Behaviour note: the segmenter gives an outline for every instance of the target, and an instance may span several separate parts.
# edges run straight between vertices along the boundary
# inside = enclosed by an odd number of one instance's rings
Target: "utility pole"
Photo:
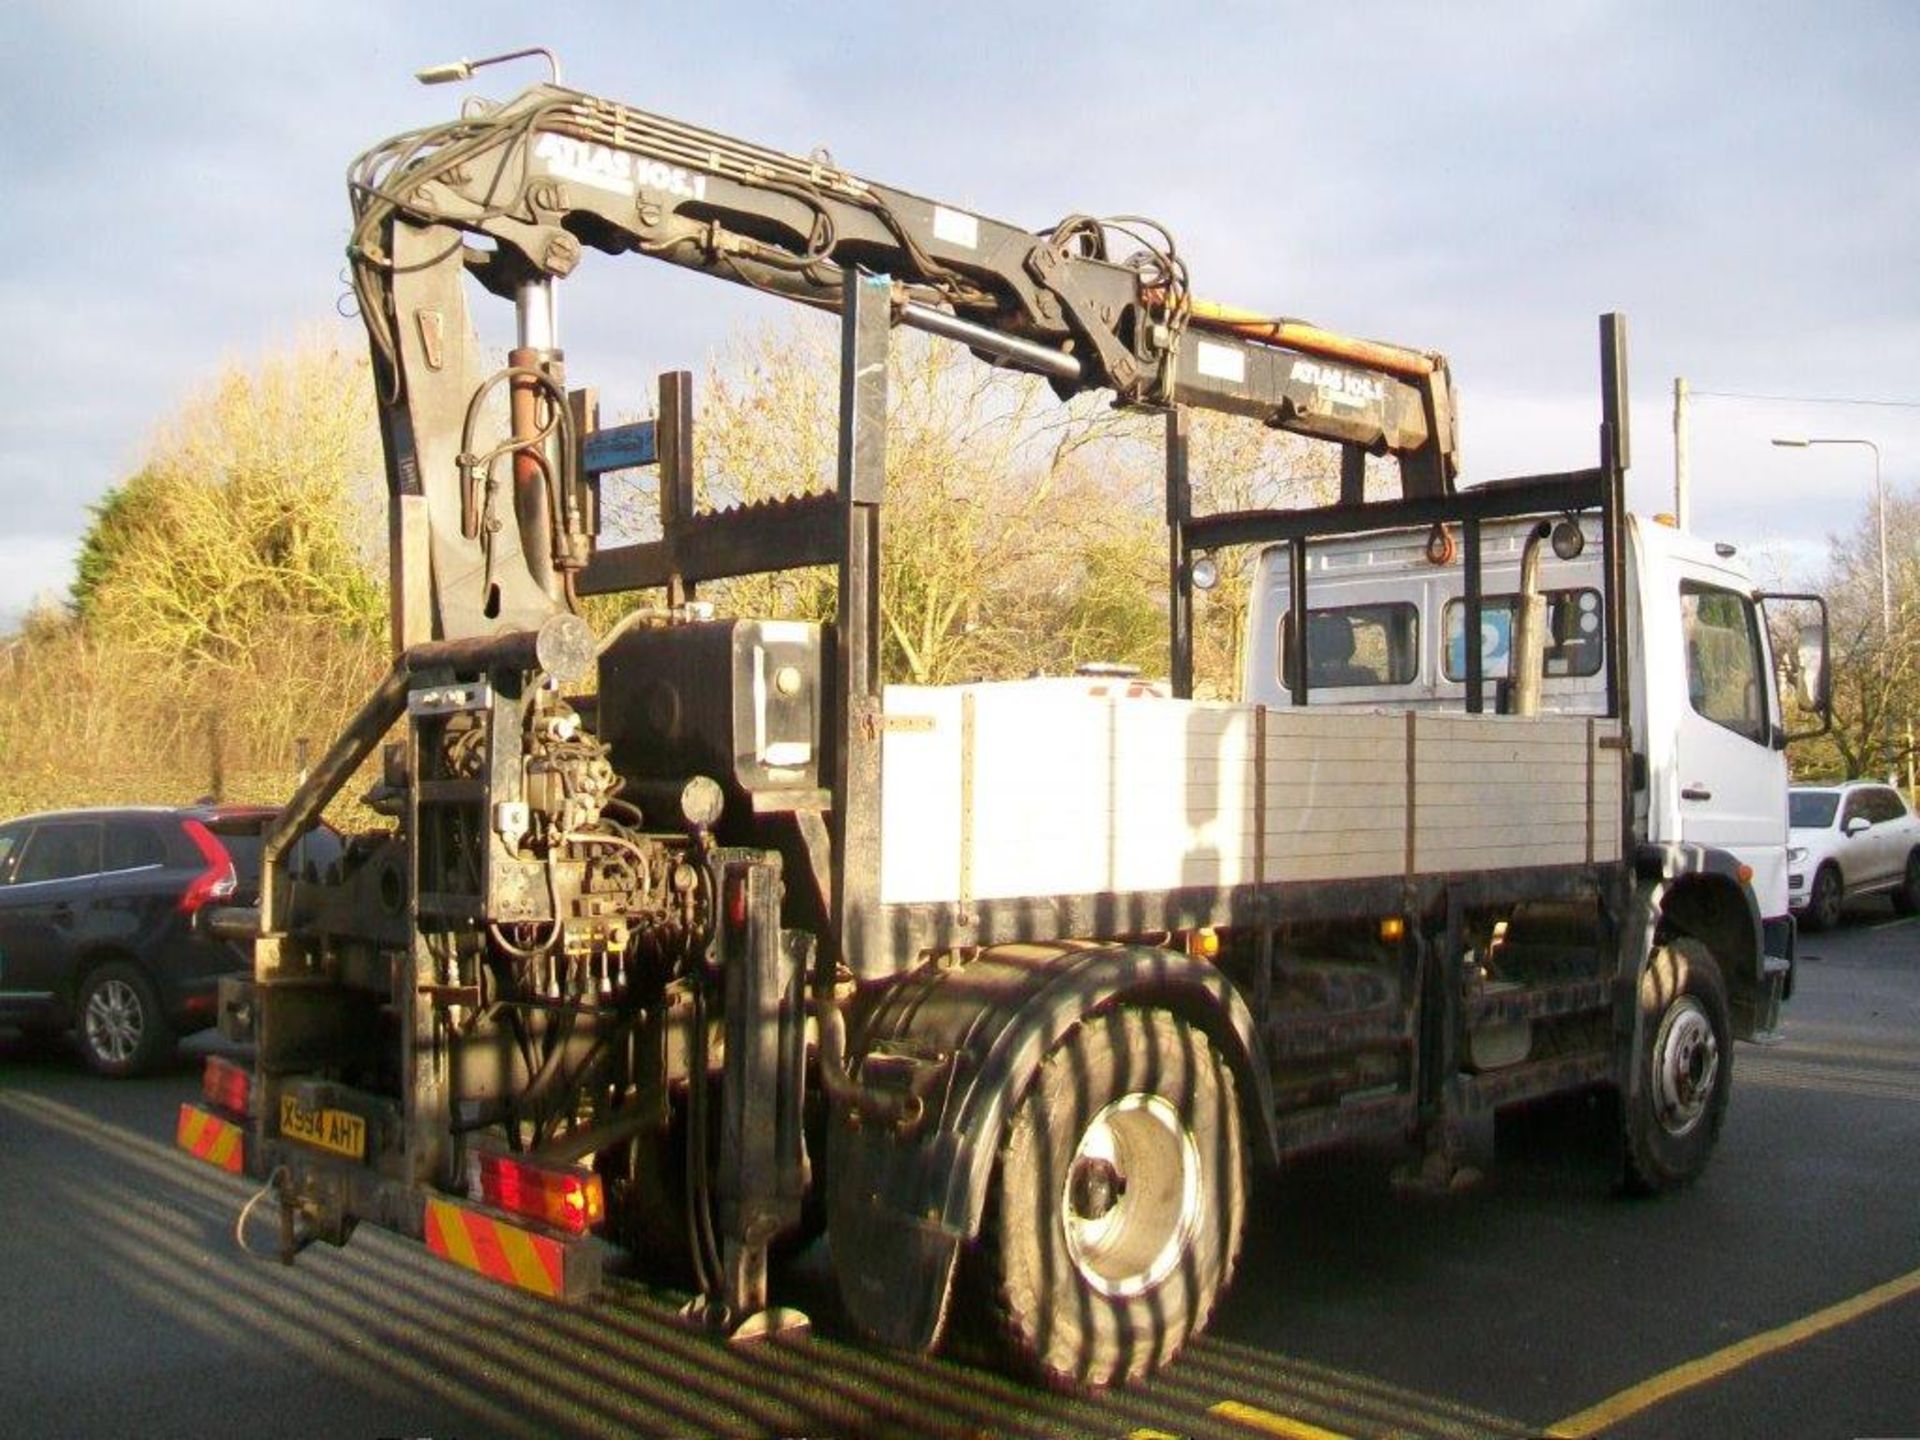
[[[1677,525],[1682,532],[1690,531],[1689,385],[1685,377],[1676,377],[1674,381],[1673,420],[1674,450],[1674,512]]]

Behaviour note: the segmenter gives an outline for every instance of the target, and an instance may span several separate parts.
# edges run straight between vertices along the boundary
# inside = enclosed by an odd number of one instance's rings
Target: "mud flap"
[[[883,1203],[870,1183],[873,1152],[890,1148],[884,1140],[864,1145],[858,1132],[839,1132],[834,1137],[829,1215],[830,1253],[841,1297],[857,1326],[888,1346],[923,1353],[933,1350],[941,1338],[962,1237],[937,1221],[906,1214]]]

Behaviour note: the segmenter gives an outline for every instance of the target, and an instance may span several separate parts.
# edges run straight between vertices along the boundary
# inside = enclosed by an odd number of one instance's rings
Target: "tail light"
[[[741,865],[728,866],[725,879],[725,903],[726,917],[729,927],[737,931],[745,927],[748,916],[748,867]]]
[[[249,1071],[231,1060],[217,1056],[209,1056],[203,1069],[202,1084],[203,1095],[210,1104],[235,1114],[246,1114],[250,1103],[251,1075]]]
[[[604,1219],[604,1196],[600,1176],[583,1167],[544,1167],[492,1152],[475,1152],[470,1159],[470,1176],[478,1199],[497,1208],[538,1220],[573,1234],[585,1234]]]
[[[206,867],[192,879],[180,899],[178,908],[181,913],[192,915],[211,902],[228,899],[235,893],[238,883],[236,870],[228,851],[206,826],[198,820],[189,819],[182,822],[183,829],[198,850]]]

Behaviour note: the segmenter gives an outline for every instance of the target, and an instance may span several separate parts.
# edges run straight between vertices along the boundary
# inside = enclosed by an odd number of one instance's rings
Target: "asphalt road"
[[[186,1158],[170,1143],[177,1103],[196,1092],[197,1045],[166,1075],[117,1085],[92,1079],[63,1050],[0,1036],[0,1430],[34,1436],[1026,1435],[1280,1437],[1484,1436],[1920,1435],[1920,920],[1895,923],[1876,905],[1834,935],[1811,938],[1782,1044],[1738,1047],[1734,1100],[1715,1164],[1691,1191],[1647,1202],[1618,1197],[1605,1109],[1585,1106],[1514,1135],[1479,1134],[1487,1179],[1473,1192],[1441,1198],[1396,1193],[1386,1182],[1388,1156],[1316,1158],[1261,1186],[1239,1282],[1210,1334],[1153,1384],[1088,1400],[1040,1394],[958,1360],[911,1360],[858,1345],[835,1325],[831,1293],[803,1266],[796,1297],[820,1322],[808,1340],[732,1349],[676,1322],[677,1294],[619,1278],[591,1308],[562,1310],[449,1268],[409,1243],[364,1228],[344,1252],[315,1246],[291,1270],[236,1249],[233,1224],[250,1187]]]

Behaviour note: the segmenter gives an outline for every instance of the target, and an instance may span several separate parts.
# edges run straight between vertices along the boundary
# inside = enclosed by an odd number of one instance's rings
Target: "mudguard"
[[[1631,980],[1636,995],[1640,969],[1651,956],[1653,932],[1663,914],[1706,942],[1720,961],[1734,1007],[1735,1038],[1752,1039],[1772,1032],[1792,973],[1793,949],[1790,927],[1783,956],[1769,955],[1767,942],[1770,931],[1737,856],[1720,848],[1680,843],[1644,843],[1636,851],[1636,869],[1643,883],[1646,932],[1634,941],[1638,962]]]
[[[1657,881],[1656,902],[1665,908],[1671,894],[1690,883],[1707,882],[1713,889],[1721,921],[1719,935],[1708,936],[1730,961],[1737,956],[1740,963],[1728,967],[1733,973],[1727,978],[1761,984],[1777,970],[1785,972],[1791,957],[1791,944],[1777,965],[1769,963],[1766,940],[1769,933],[1752,886],[1742,875],[1742,864],[1733,853],[1718,848],[1680,843],[1658,844],[1641,844],[1636,854],[1637,870],[1643,878]]]
[[[1232,1064],[1245,1112],[1257,1117],[1251,1134],[1271,1159],[1276,1153],[1270,1076],[1250,1011],[1227,978],[1210,963],[1156,947],[1066,941],[993,947],[955,968],[930,967],[894,986],[863,1021],[853,1048],[862,1087],[881,1103],[835,1106],[829,1135],[828,1196],[832,1257],[844,1300],[857,1322],[890,1346],[924,1351],[938,1342],[958,1253],[980,1227],[1005,1122],[1052,1047],[1087,1014],[1114,1003],[1150,1005],[1178,1014],[1206,1033]]]

